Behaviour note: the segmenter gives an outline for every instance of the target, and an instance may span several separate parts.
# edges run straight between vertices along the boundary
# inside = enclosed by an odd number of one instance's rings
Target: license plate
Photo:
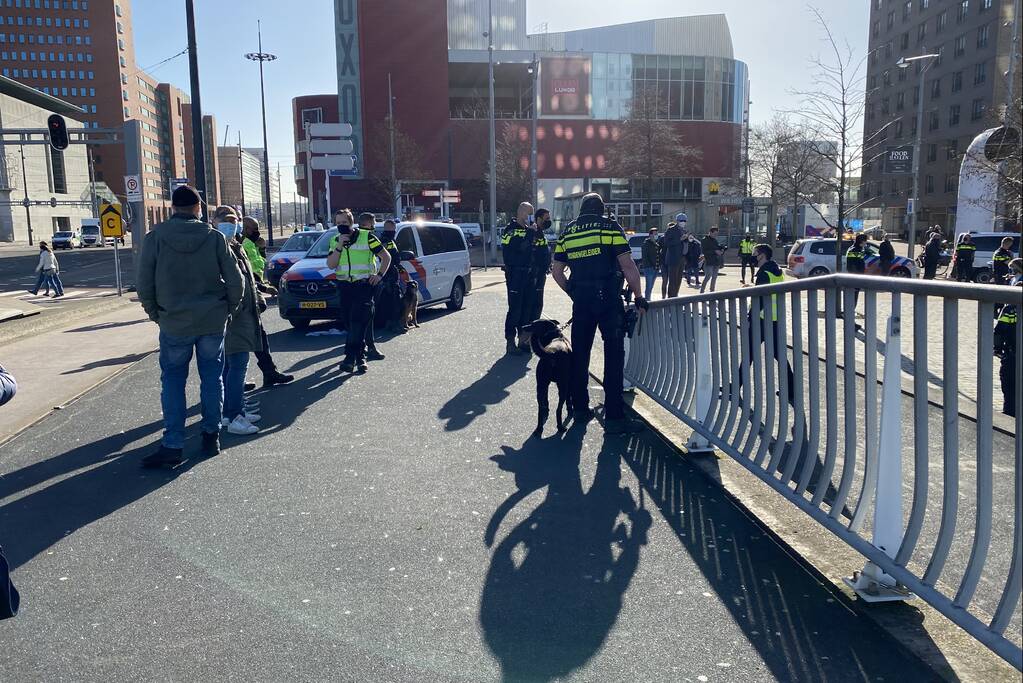
[[[327,301],[309,301],[307,302],[300,302],[300,309],[327,309]]]

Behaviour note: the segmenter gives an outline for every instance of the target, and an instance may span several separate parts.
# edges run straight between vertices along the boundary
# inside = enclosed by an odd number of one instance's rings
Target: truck
[[[104,245],[104,241],[101,235],[99,220],[94,218],[83,218],[81,221],[81,243],[82,247],[86,247],[95,246],[99,247]]]

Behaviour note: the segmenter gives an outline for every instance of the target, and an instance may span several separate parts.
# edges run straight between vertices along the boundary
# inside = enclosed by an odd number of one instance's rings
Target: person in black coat
[[[924,265],[924,279],[934,279],[939,264],[942,251],[942,239],[941,234],[933,231],[924,249],[923,261]]]
[[[2,547],[0,547],[0,619],[12,617],[17,614],[20,601],[20,596],[10,579],[9,566],[3,553]],[[4,367],[0,365],[0,407],[14,398],[17,391],[17,383],[15,379]]]
[[[892,266],[895,259],[895,251],[887,234],[884,234],[882,240],[879,245],[879,275],[884,276],[890,275]]]

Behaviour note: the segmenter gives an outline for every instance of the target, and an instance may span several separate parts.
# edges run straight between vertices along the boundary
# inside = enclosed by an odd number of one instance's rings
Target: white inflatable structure
[[[1019,152],[1020,132],[1014,128],[1001,126],[983,131],[974,138],[963,157],[959,179],[956,224],[956,237],[965,232],[984,232],[994,230],[999,199],[998,184],[1000,162]]]

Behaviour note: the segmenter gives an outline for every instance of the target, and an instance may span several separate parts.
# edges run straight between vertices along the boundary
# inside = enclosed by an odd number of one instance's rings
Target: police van
[[[462,308],[465,296],[471,291],[471,270],[468,247],[463,231],[456,224],[430,221],[400,222],[396,228],[395,243],[402,257],[402,264],[411,279],[417,282],[420,307],[444,304],[452,311]],[[327,267],[326,260],[331,238],[337,236],[337,229],[331,228],[323,233],[302,259],[290,267],[281,277],[278,301],[279,314],[297,329],[305,329],[315,320],[334,320],[340,317],[341,307],[340,294],[334,271]],[[375,228],[378,237],[382,231],[382,223]]]

